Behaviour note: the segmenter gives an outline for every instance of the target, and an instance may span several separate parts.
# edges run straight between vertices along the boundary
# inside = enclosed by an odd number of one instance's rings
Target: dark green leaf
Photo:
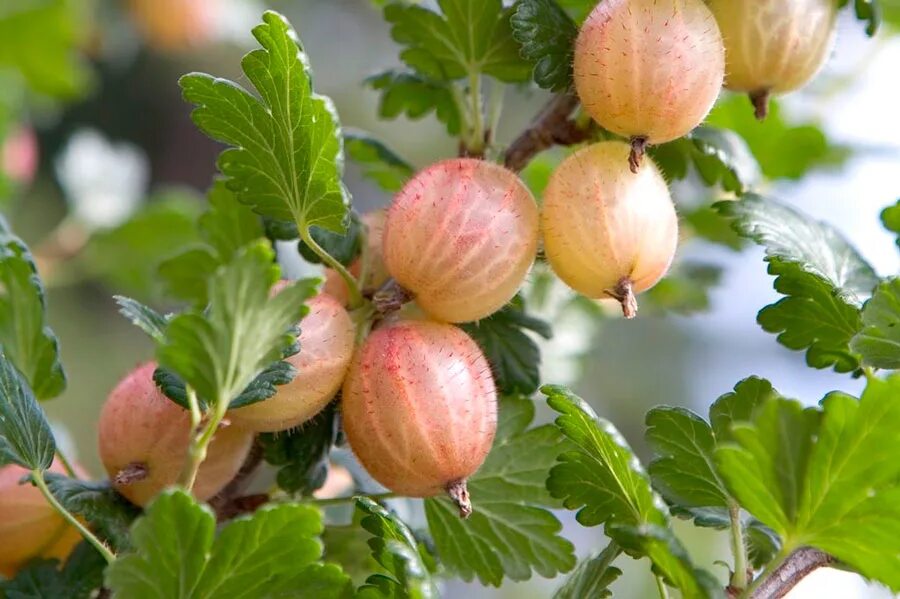
[[[421,118],[433,111],[437,119],[445,125],[449,134],[455,135],[461,132],[461,116],[451,90],[449,84],[430,80],[418,74],[394,71],[387,71],[366,79],[366,83],[374,89],[382,92],[379,104],[379,117],[393,119],[403,114],[411,119]]]
[[[574,22],[560,7],[555,0],[519,0],[510,20],[514,37],[519,44],[521,56],[533,64],[533,79],[540,87],[558,92],[568,89],[572,83],[572,70],[575,40],[579,31]]]
[[[215,539],[215,517],[207,507],[199,505],[182,490],[165,491],[148,507],[144,516],[136,521],[132,533],[134,552],[120,556],[106,571],[106,585],[118,596],[140,599],[205,597],[209,599],[235,599],[265,596],[274,597],[351,597],[350,580],[337,567],[318,564],[322,549],[318,536],[322,531],[321,516],[315,507],[295,504],[262,507],[250,518],[241,518],[228,524]]]
[[[362,226],[356,212],[349,212],[344,233],[336,233],[317,227],[310,227],[310,235],[317,244],[340,263],[347,266],[360,254]],[[320,257],[301,240],[298,246],[300,253],[306,261],[316,264],[322,263]]]
[[[558,4],[565,8],[579,26],[584,21],[589,14],[598,4],[595,0],[556,0]]]
[[[60,474],[49,472],[44,475],[48,486],[56,499],[69,511],[86,520],[93,529],[117,551],[127,550],[130,546],[129,529],[133,521],[141,511],[117,493],[107,481],[97,482],[72,479]]]
[[[684,179],[690,171],[689,165],[693,165],[694,169],[704,183],[709,186],[719,185],[726,191],[741,194],[758,181],[760,177],[759,166],[742,138],[730,130],[710,127],[700,127],[687,136],[655,148],[650,152],[668,179]]]
[[[778,341],[792,349],[807,349],[807,361],[811,366],[822,368],[832,366],[839,371],[850,371],[858,368],[858,359],[850,351],[848,343],[861,327],[859,308],[865,298],[869,297],[879,280],[872,268],[832,226],[811,220],[786,205],[748,193],[741,201],[721,202],[715,205],[723,215],[732,219],[736,231],[766,248],[769,272],[776,276],[775,288],[787,297],[761,311],[758,320],[765,330],[779,334]]]
[[[81,542],[72,552],[64,565],[60,569],[58,560],[35,560],[17,573],[14,579],[7,581],[0,580],[0,595],[6,599],[90,599],[102,585],[104,569],[108,563],[88,542]]]
[[[581,561],[565,582],[554,594],[553,599],[605,599],[613,596],[608,587],[622,574],[621,570],[612,566],[613,561],[620,555],[621,549],[614,543],[610,543],[604,550]]]
[[[279,277],[278,267],[273,264],[274,253],[264,242],[249,245],[237,255],[232,262],[219,269],[209,282],[210,308],[202,312],[194,310],[176,316],[168,324],[165,343],[158,348],[157,355],[161,366],[172,371],[193,388],[208,405],[234,400],[268,365],[281,359],[285,351],[296,341],[289,331],[308,310],[303,303],[315,294],[318,281],[314,280],[299,281],[285,288],[274,297],[269,298],[269,290]]]
[[[501,0],[437,0],[441,13],[434,12],[423,7],[394,3],[387,5],[384,10],[384,18],[392,25],[391,32],[392,38],[404,48],[399,55],[407,65],[426,77],[439,81],[461,78],[482,73],[507,82],[525,81],[530,77],[531,65],[520,58],[518,45],[513,38],[509,20],[509,12],[504,10]]]
[[[0,438],[6,439],[3,450],[5,458],[30,470],[45,470],[49,468],[54,458],[56,447],[54,437],[43,411],[39,405],[26,380],[4,354],[0,353]]]
[[[198,106],[191,115],[197,126],[211,137],[234,147],[223,152],[218,161],[219,168],[228,178],[227,184],[240,200],[262,215],[280,220],[295,221],[302,228],[314,225],[336,232],[341,232],[348,199],[341,181],[342,144],[337,115],[330,100],[313,92],[307,58],[288,22],[279,14],[267,10],[261,23],[252,32],[263,48],[251,51],[242,60],[243,71],[262,99],[257,98],[235,83],[203,74],[189,74],[180,79],[185,99]]]
[[[572,544],[560,535],[561,525],[553,514],[541,506],[557,507],[558,503],[548,493],[545,486],[546,473],[553,464],[560,449],[566,445],[559,432],[549,425],[527,429],[535,413],[532,400],[509,397],[501,401],[498,430],[493,448],[484,464],[467,482],[475,512],[466,520],[460,520],[456,507],[446,498],[434,498],[425,500],[425,509],[430,531],[442,564],[455,574],[468,581],[476,577],[484,584],[499,586],[505,577],[514,580],[528,580],[533,571],[548,578],[575,566]]]
[[[881,21],[881,6],[878,0],[853,0],[854,10],[857,19],[866,23],[866,33],[869,37],[873,37],[878,31]],[[838,0],[838,7],[843,8],[849,4],[851,0]]]
[[[268,463],[279,467],[277,481],[280,488],[288,492],[310,495],[324,484],[328,467],[328,455],[337,438],[338,430],[335,412],[335,404],[332,403],[300,428],[280,433],[267,433],[257,436],[263,448],[264,459]]]
[[[525,312],[524,302],[518,297],[500,311],[480,321],[460,325],[478,344],[484,352],[491,366],[498,391],[505,395],[522,394],[531,394],[538,388],[539,382],[540,351],[537,345],[524,331],[531,331],[548,339],[552,334],[549,325],[544,321],[528,316]]]
[[[344,129],[344,143],[346,153],[350,159],[359,164],[364,175],[375,182],[384,190],[390,192],[398,192],[415,171],[414,167],[401,158],[380,141],[363,131]]]
[[[864,306],[862,313],[862,330],[852,339],[850,347],[856,354],[860,355],[863,364],[874,367],[895,370],[900,368],[900,321],[900,278],[893,278],[879,285],[873,296]]]
[[[11,232],[6,222],[0,216],[0,346],[6,356],[23,375],[38,399],[45,399],[57,396],[66,388],[66,377],[59,359],[58,339],[46,324],[45,292],[32,257],[26,245]]]
[[[400,599],[430,599],[438,597],[438,593],[414,536],[407,526],[392,512],[368,498],[360,497],[356,501],[356,507],[362,513],[361,526],[373,535],[368,542],[375,560],[387,571],[388,575],[377,574],[369,577],[365,586],[360,589],[359,596],[376,598],[384,596],[383,588],[387,590],[387,596]]]
[[[121,296],[114,296],[115,301],[119,306],[119,312],[126,318],[146,333],[157,342],[161,342],[165,336],[165,329],[168,323],[167,318],[145,305],[137,301],[127,297]]]

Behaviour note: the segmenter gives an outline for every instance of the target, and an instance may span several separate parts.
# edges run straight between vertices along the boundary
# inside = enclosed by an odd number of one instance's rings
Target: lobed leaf
[[[532,79],[542,88],[557,92],[566,90],[572,86],[574,50],[578,29],[571,17],[553,0],[519,0],[510,18],[513,36],[520,46],[520,53],[523,58],[533,64]]]
[[[4,462],[13,462],[30,470],[47,470],[53,462],[56,449],[55,439],[45,416],[26,380],[6,356],[0,351],[0,437],[3,441],[0,453]]]
[[[900,311],[900,278],[893,278],[879,285],[871,299],[864,305],[862,313],[862,328],[852,339],[850,345],[851,350],[860,356],[863,364],[870,367],[889,369],[900,369]]]
[[[456,135],[460,133],[462,118],[449,83],[431,80],[416,73],[392,71],[386,71],[366,79],[365,83],[375,90],[381,91],[378,113],[381,118],[394,119],[403,114],[411,119],[420,119],[433,111],[438,120],[445,125],[449,134]]]
[[[620,555],[621,550],[613,541],[605,549],[581,561],[569,576],[566,581],[553,595],[553,599],[581,599],[589,597],[595,599],[606,599],[612,597],[612,593],[608,588],[623,572],[619,569],[612,566],[613,561]]]
[[[18,571],[12,580],[0,580],[0,595],[6,599],[36,599],[64,597],[68,599],[91,599],[102,585],[104,569],[108,563],[88,542],[82,542],[75,548],[61,567],[57,559],[40,559],[32,561],[22,569]]]
[[[354,130],[344,130],[344,144],[347,155],[362,168],[363,175],[376,183],[382,189],[389,192],[397,192],[413,175],[415,171],[414,167],[401,158],[383,143],[366,132]]]

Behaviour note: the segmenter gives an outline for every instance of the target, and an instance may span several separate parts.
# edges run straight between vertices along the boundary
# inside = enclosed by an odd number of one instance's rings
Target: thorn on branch
[[[515,172],[521,171],[536,154],[555,145],[571,145],[588,140],[591,136],[591,130],[580,127],[569,118],[580,102],[573,93],[566,93],[553,97],[537,116],[529,127],[511,143],[505,154],[504,161],[506,167]]]
[[[814,548],[806,547],[797,550],[790,554],[786,560],[764,580],[762,580],[752,593],[749,599],[779,599],[785,596],[803,579],[817,569],[838,562],[835,558]]]

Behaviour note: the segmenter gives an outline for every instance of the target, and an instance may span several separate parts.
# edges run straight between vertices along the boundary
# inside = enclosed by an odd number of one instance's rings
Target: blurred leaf
[[[717,210],[709,206],[705,205],[689,211],[679,210],[682,222],[696,235],[704,239],[734,250],[740,250],[744,245],[744,241],[733,229],[728,219],[724,218]]]
[[[667,583],[681,590],[685,597],[718,597],[721,593],[721,587],[711,586],[708,573],[693,568],[684,549],[668,528],[669,518],[661,498],[652,490],[649,479],[628,445],[610,422],[599,419],[587,403],[564,388],[550,385],[542,388],[550,407],[560,413],[554,423],[577,449],[559,454],[559,463],[550,470],[547,487],[554,497],[562,498],[567,509],[579,509],[576,519],[585,526],[604,524],[606,533],[633,557],[648,557],[653,564],[654,570],[663,576]]]
[[[116,492],[107,481],[97,482],[72,479],[58,473],[46,472],[45,477],[48,487],[53,495],[68,511],[86,520],[93,529],[117,551],[123,551],[130,548],[129,529],[134,519],[140,514],[140,510]]]
[[[168,324],[168,319],[147,306],[137,301],[127,297],[121,296],[113,296],[116,302],[119,306],[119,312],[126,318],[146,333],[156,342],[162,342],[165,337],[165,330]]]
[[[576,563],[573,545],[560,535],[561,525],[556,517],[540,506],[557,507],[559,503],[548,494],[545,484],[546,473],[554,462],[561,446],[567,445],[555,427],[548,425],[527,429],[534,416],[534,402],[528,399],[505,397],[500,405],[498,430],[493,447],[484,464],[467,482],[474,510],[468,520],[461,520],[455,505],[447,498],[431,498],[424,501],[429,528],[441,563],[449,570],[466,581],[477,577],[482,584],[500,586],[504,578],[517,581],[528,580],[534,572],[547,578],[572,569]]]
[[[175,298],[191,301],[203,306],[207,301],[207,281],[217,267],[230,261],[241,248],[263,236],[264,230],[259,218],[251,209],[238,202],[236,196],[227,188],[224,180],[217,179],[207,193],[209,208],[190,225],[191,229],[200,233],[193,246],[183,249],[185,244],[177,246],[181,252],[158,265],[157,270],[166,285],[167,292]]]
[[[744,95],[733,94],[719,100],[706,121],[707,125],[733,131],[744,139],[758,162],[764,176],[770,179],[798,179],[814,168],[842,163],[849,153],[845,147],[830,145],[822,130],[818,126],[810,124],[794,125],[786,121],[776,100],[771,102],[768,116],[762,124],[756,120],[750,103]]]
[[[666,276],[647,292],[646,298],[649,302],[649,307],[681,314],[689,314],[705,311],[710,308],[709,294],[711,290],[719,284],[722,273],[721,267],[708,264],[683,262],[676,265]]]
[[[558,147],[540,153],[533,159],[528,164],[520,173],[520,178],[528,187],[539,203],[542,201],[544,192],[548,184],[550,177],[554,171],[564,159],[565,153]]]
[[[588,15],[598,4],[595,0],[556,0],[557,3],[567,10],[578,25],[581,25]]]
[[[859,309],[863,300],[869,296],[880,280],[871,267],[836,229],[824,223],[814,221],[781,203],[748,193],[741,201],[716,203],[716,208],[725,216],[732,219],[735,230],[741,235],[765,247],[770,274],[775,275],[775,289],[787,297],[759,312],[758,321],[765,331],[779,334],[778,341],[790,349],[807,349],[807,364],[817,368],[833,367],[837,372],[848,372],[858,369],[858,359],[849,349],[849,342],[861,327]]]
[[[540,87],[558,92],[568,89],[572,84],[572,67],[574,59],[575,40],[578,34],[578,29],[573,21],[554,0],[518,0],[510,20],[514,38],[520,45],[520,53],[524,59],[533,64],[533,79]]]
[[[897,203],[884,209],[881,213],[881,218],[883,225],[887,230],[897,234],[896,244],[900,247],[900,199]]]
[[[378,112],[379,116],[386,119],[393,119],[403,114],[411,119],[419,119],[433,111],[437,119],[445,125],[449,134],[455,135],[461,132],[461,115],[448,83],[433,81],[415,73],[395,71],[386,71],[366,79],[365,83],[374,89],[382,91]]]
[[[58,339],[46,323],[45,291],[39,276],[32,256],[26,245],[11,232],[6,222],[0,216],[0,348],[6,356],[24,376],[37,399],[56,398],[66,387],[66,376],[59,359]]]
[[[341,181],[342,143],[337,116],[330,99],[313,93],[307,58],[294,31],[283,16],[268,10],[263,16],[263,23],[254,28],[253,33],[263,48],[251,51],[242,60],[243,72],[262,98],[257,98],[235,83],[203,74],[189,74],[180,79],[185,99],[197,105],[191,116],[199,128],[214,139],[233,146],[221,154],[218,163],[220,169],[228,178],[227,187],[236,193],[240,201],[252,207],[259,214],[280,220],[294,220],[302,229],[314,225],[336,232],[341,232],[348,199]]]
[[[900,370],[900,318],[900,278],[892,278],[877,287],[874,296],[863,306],[862,317],[863,328],[852,340],[850,346],[853,351],[860,355],[863,364],[877,368]]]
[[[97,232],[90,239],[83,255],[87,267],[98,276],[105,278],[115,289],[146,299],[157,297],[161,290],[161,283],[156,275],[159,265],[176,252],[189,245],[198,241],[197,229],[195,222],[199,212],[199,204],[189,195],[172,193],[162,199],[147,204],[129,220],[116,228]]]
[[[345,129],[344,134],[345,150],[350,159],[359,164],[364,176],[374,181],[382,189],[389,192],[398,192],[413,175],[415,171],[414,167],[401,158],[383,143],[366,132],[355,130],[351,131]]]
[[[878,31],[881,21],[881,7],[878,0],[853,0],[854,11],[857,19],[866,24],[866,33],[869,37],[873,37]],[[838,0],[838,8],[842,8],[850,4],[850,0]]]
[[[322,534],[322,540],[324,547],[324,554],[323,559],[327,562],[339,565],[353,580],[355,585],[362,585],[367,577],[381,567],[373,558],[367,542],[371,535],[359,525],[360,516],[362,512],[355,510],[352,524],[347,526],[326,526]]]
[[[650,153],[668,180],[681,180],[687,176],[691,165],[703,182],[708,186],[720,185],[725,191],[742,194],[758,181],[760,177],[759,166],[742,138],[730,130],[704,126],[696,129],[686,136],[652,149]]]
[[[580,561],[576,568],[568,577],[566,581],[553,595],[553,599],[606,599],[612,597],[612,593],[608,588],[622,574],[621,570],[612,566],[612,562],[620,555],[621,549],[612,541],[604,550]]]
[[[209,405],[233,401],[268,365],[281,359],[286,349],[296,341],[288,331],[309,311],[304,302],[316,293],[317,280],[306,280],[293,283],[270,299],[270,289],[279,277],[278,267],[273,263],[274,254],[265,242],[257,242],[240,251],[231,262],[218,270],[209,280],[209,308],[203,311],[193,310],[178,315],[171,319],[166,330],[166,341],[158,347],[157,354],[160,366],[171,370],[196,391],[199,397]]]
[[[136,521],[132,531],[134,552],[120,556],[106,570],[106,585],[118,596],[140,599],[205,597],[209,599],[228,599],[257,596],[343,598],[352,596],[349,579],[337,567],[318,563],[321,556],[321,545],[318,538],[322,531],[321,516],[315,507],[296,504],[265,506],[250,517],[240,518],[226,525],[215,540],[215,518],[209,508],[198,504],[184,491],[170,490],[162,493],[147,509],[144,516]]]
[[[400,57],[408,66],[424,76],[437,81],[457,79],[482,73],[507,82],[525,81],[530,78],[531,66],[520,57],[518,44],[514,41],[509,21],[509,11],[504,10],[501,0],[437,0],[440,14],[423,7],[396,3],[388,4],[384,10],[384,19],[391,24],[391,37],[403,47]]]
[[[336,404],[332,403],[300,427],[284,432],[259,434],[258,439],[263,449],[263,455],[266,462],[278,468],[277,479],[278,487],[289,493],[299,493],[307,497],[324,485],[328,470],[328,456],[332,447],[336,442],[339,431],[336,415]]]
[[[11,461],[29,470],[47,470],[53,461],[56,449],[55,439],[45,416],[26,380],[4,354],[0,352],[0,438],[5,440],[2,450],[4,460]]]
[[[362,513],[361,526],[374,536],[367,541],[375,560],[386,570],[388,574],[374,574],[367,579],[367,583],[359,591],[358,596],[364,598],[374,598],[387,597],[401,599],[436,599],[439,595],[423,557],[420,553],[417,541],[407,526],[393,513],[366,497],[357,497],[356,508]]]
[[[10,66],[18,70],[32,89],[37,92],[65,99],[79,95],[89,82],[90,74],[86,65],[77,54],[78,47],[83,43],[82,33],[85,29],[84,19],[86,10],[85,4],[76,0],[43,0],[39,2],[24,2],[20,0],[0,5],[0,66]]]
[[[343,233],[336,233],[317,227],[310,227],[310,234],[314,241],[330,255],[343,265],[348,266],[359,255],[361,242],[362,225],[356,213],[351,211],[348,215]],[[306,261],[315,264],[323,263],[318,255],[301,240],[298,245],[300,253]]]
[[[507,396],[519,393],[527,395],[537,390],[539,383],[540,351],[536,343],[524,331],[531,331],[549,339],[553,335],[548,323],[526,314],[524,303],[519,295],[501,310],[488,317],[472,323],[460,325],[480,346],[491,365],[494,378],[499,392]]]
[[[88,542],[82,542],[75,548],[66,561],[65,565],[61,567],[58,560],[39,559],[31,562],[24,568],[17,572],[15,578],[7,581],[0,580],[0,595],[6,599],[51,599],[56,598],[77,599],[91,599],[102,585],[104,569],[108,563]]]

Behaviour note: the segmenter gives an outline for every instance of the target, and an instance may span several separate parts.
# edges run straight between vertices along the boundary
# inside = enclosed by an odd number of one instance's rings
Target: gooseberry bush
[[[330,99],[317,93],[303,45],[285,16],[265,11],[236,81],[193,72],[178,81],[197,128],[223,145],[205,211],[187,225],[194,236],[147,256],[128,240],[142,230],[167,235],[165,218],[141,213],[86,242],[92,255],[120,253],[130,260],[129,277],[105,277],[119,291],[144,273],[164,292],[161,304],[115,295],[120,311],[156,348],[110,391],[98,423],[98,448],[109,479],[92,481],[61,450],[41,406],[67,386],[41,280],[51,265],[0,222],[0,576],[0,595],[7,597],[346,597],[431,599],[454,577],[491,586],[534,577],[559,578],[557,599],[609,597],[623,561],[638,560],[653,573],[661,596],[779,598],[819,566],[840,566],[900,592],[900,377],[900,279],[878,275],[841,232],[761,193],[767,178],[798,177],[826,156],[793,157],[792,170],[772,159],[758,126],[790,152],[801,133],[778,113],[775,96],[804,87],[827,59],[842,12],[875,34],[879,5],[867,0],[519,0],[444,0],[378,2],[404,65],[365,82],[380,93],[382,118],[435,116],[458,143],[459,154],[417,169],[369,134],[343,129]],[[671,311],[688,312],[706,308],[709,271],[675,257],[685,239],[730,246],[761,245],[780,300],[760,310],[758,324],[814,367],[865,379],[860,398],[834,391],[814,406],[780,395],[773,383],[751,374],[713,402],[707,415],[662,405],[646,415],[646,439],[655,455],[643,465],[618,429],[569,389],[540,379],[541,348],[554,327],[529,310],[547,286],[564,286],[600,320]],[[33,93],[69,98],[88,75],[73,55],[75,42],[64,22],[65,1],[0,8],[0,33],[15,34],[15,50],[0,55]],[[11,194],[34,174],[36,143],[12,102],[4,107],[2,193]],[[144,35],[169,51],[206,30],[206,9],[169,22],[143,0],[129,3]],[[503,87],[520,94],[544,89],[549,101],[526,129],[499,142]],[[690,555],[672,526],[680,518],[729,536],[731,550],[713,566]],[[394,197],[387,209],[359,215],[341,178],[345,159]],[[607,541],[580,561],[559,520],[567,509],[582,527],[603,527]],[[321,267],[321,278],[282,280],[275,242]],[[719,201],[691,203],[670,190],[677,183]],[[881,213],[885,228],[900,235],[899,203]],[[350,471],[331,458],[341,448],[353,453]],[[250,485],[256,472],[273,472],[269,487]],[[535,422],[544,403],[553,422]],[[752,104],[721,89],[749,94]]]

